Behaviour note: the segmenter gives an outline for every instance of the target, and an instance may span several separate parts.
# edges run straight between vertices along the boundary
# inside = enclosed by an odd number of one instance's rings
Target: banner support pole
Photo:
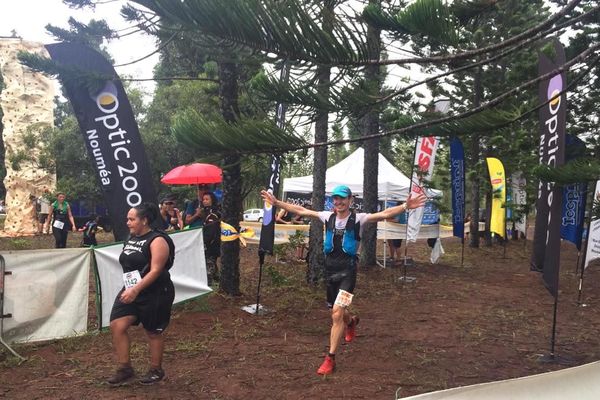
[[[261,250],[259,250],[259,275],[258,279],[257,292],[255,310],[255,315],[259,315],[260,301],[260,292],[262,277],[263,268],[265,256],[265,252]]]
[[[587,305],[581,302],[582,294],[582,288],[586,261],[588,241],[586,237],[584,248],[584,252],[583,256],[581,260],[581,266],[579,266],[579,258],[578,256],[578,261],[577,268],[581,268],[578,287],[578,294],[577,305],[584,307]],[[588,221],[588,238],[589,236],[589,230],[590,224]],[[576,271],[577,274],[577,269]]]
[[[558,305],[558,299],[559,295],[557,290],[557,293],[555,297],[555,298],[553,310],[553,321],[552,328],[551,345],[550,356],[553,360],[556,357],[555,352],[556,330],[557,311]]]
[[[20,355],[9,346],[9,344],[4,341],[3,336],[3,324],[4,318],[11,318],[13,314],[4,314],[4,308],[3,310],[4,302],[4,298],[5,276],[13,273],[5,270],[5,261],[4,257],[0,254],[0,344],[3,346],[11,353],[22,361],[24,361],[27,359]]]
[[[594,206],[594,200],[593,196],[589,206],[589,211],[587,221],[587,233],[585,239],[585,243],[583,247],[583,256],[581,260],[581,265],[579,265],[579,255],[578,260],[577,268],[581,268],[578,289],[578,294],[577,305],[584,307],[587,305],[581,302],[582,294],[582,289],[584,274],[587,258],[587,251],[589,243],[590,234],[592,218],[592,213]],[[595,195],[597,187],[597,182],[596,182],[592,193]],[[584,223],[585,221],[585,213],[584,215]],[[579,271],[576,269],[576,273]]]
[[[461,267],[465,266],[464,265],[464,257],[465,243],[465,239],[464,234],[463,232],[463,237],[461,239],[461,245],[462,249],[461,250]]]
[[[417,279],[413,277],[407,277],[406,273],[407,271],[407,264],[409,263],[408,254],[408,249],[409,243],[408,236],[408,232],[410,220],[409,221],[410,214],[410,210],[407,208],[405,212],[406,214],[405,245],[403,263],[403,275],[400,279],[403,283],[408,282],[412,282]],[[419,137],[417,136],[415,140],[413,155],[412,160],[413,160],[413,164],[411,168],[411,173],[410,178],[411,182],[409,186],[408,195],[406,201],[410,197],[412,192],[412,188],[414,184],[413,177],[415,169],[414,160],[416,156]]]
[[[555,298],[553,309],[553,318],[551,340],[551,344],[550,353],[542,355],[538,358],[538,362],[545,363],[560,363],[566,361],[555,354],[556,325],[557,316],[558,300],[558,293],[557,291]]]

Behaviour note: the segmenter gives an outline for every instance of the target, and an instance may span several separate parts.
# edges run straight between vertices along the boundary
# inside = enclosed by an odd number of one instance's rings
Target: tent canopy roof
[[[330,195],[334,188],[339,185],[347,185],[355,196],[363,197],[364,149],[360,147],[337,164],[327,169],[326,174],[326,194]],[[403,201],[407,198],[410,187],[410,179],[395,167],[379,152],[378,159],[378,197],[381,201],[386,199]],[[284,179],[283,186],[283,192],[311,193],[313,190],[313,175]],[[429,194],[436,196],[441,195],[441,191],[431,190]]]

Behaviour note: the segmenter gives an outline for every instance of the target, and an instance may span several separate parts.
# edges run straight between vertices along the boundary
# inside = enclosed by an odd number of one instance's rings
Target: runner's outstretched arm
[[[301,206],[288,203],[278,200],[272,193],[262,190],[261,195],[264,201],[268,202],[274,206],[304,217],[308,217],[318,219],[319,215],[317,211],[307,209]]]
[[[413,197],[411,193],[405,203],[400,205],[388,208],[380,212],[369,214],[368,213],[366,222],[373,222],[380,221],[385,219],[392,218],[408,210],[418,208],[423,206],[427,198],[424,194],[419,194]]]

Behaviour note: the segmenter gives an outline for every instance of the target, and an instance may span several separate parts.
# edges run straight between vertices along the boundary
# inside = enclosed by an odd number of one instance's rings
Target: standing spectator
[[[206,263],[208,284],[210,285],[214,282],[219,282],[219,273],[217,261],[220,256],[221,240],[220,242],[221,230],[220,228],[221,216],[220,208],[215,195],[213,192],[207,192],[202,195],[202,203],[201,218],[203,226],[203,237],[205,252],[205,259]]]
[[[393,263],[397,262],[402,259],[401,251],[402,239],[388,239],[387,241],[391,258]],[[389,222],[393,222],[401,224],[402,222],[402,214],[393,217],[395,218],[388,219]],[[404,203],[400,203],[400,205]]]
[[[199,185],[197,187],[197,199],[189,202],[185,210],[185,220],[183,221],[185,225],[191,227],[189,228],[201,227],[203,223],[202,216],[202,200],[204,192],[204,187]]]
[[[67,239],[69,230],[76,231],[76,227],[69,203],[66,200],[66,195],[61,192],[57,192],[57,200],[52,203],[52,229],[55,240],[55,248],[66,248]]]
[[[389,247],[390,257],[392,259],[392,263],[395,263],[402,259],[401,250],[402,239],[387,239],[388,247]]]
[[[86,224],[78,231],[83,232],[82,247],[97,246],[96,233],[98,229],[98,224],[100,220],[100,217],[92,214],[90,220],[86,222]]]
[[[46,234],[50,234],[50,219],[49,217],[51,208],[51,204],[49,198],[50,193],[46,187],[43,192],[42,196],[38,197],[37,201],[39,205],[38,222],[38,234],[41,235],[45,232]]]

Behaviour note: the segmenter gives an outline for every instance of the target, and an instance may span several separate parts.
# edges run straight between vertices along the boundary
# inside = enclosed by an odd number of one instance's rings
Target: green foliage
[[[539,165],[534,168],[533,173],[537,178],[543,182],[553,182],[561,186],[582,182],[588,182],[597,180],[600,175],[600,160],[583,157],[571,161],[562,166],[556,167],[551,167],[547,165]]]
[[[363,12],[363,17],[371,24],[383,29],[406,34],[426,36],[431,44],[457,45],[459,40],[457,23],[454,18],[450,8],[441,0],[416,0],[392,15],[383,12],[379,7],[372,5],[367,6]]]
[[[56,38],[64,42],[79,43],[96,50],[103,54],[108,60],[113,61],[105,46],[105,41],[116,37],[116,33],[108,25],[105,20],[91,20],[86,24],[78,21],[71,17],[68,21],[69,28],[65,29],[51,25],[46,25],[46,30]]]
[[[207,153],[216,152],[220,153],[251,152],[266,152],[275,150],[279,147],[300,146],[306,144],[301,138],[277,127],[274,121],[255,119],[239,119],[234,123],[228,123],[222,118],[215,116],[207,118],[201,115],[196,110],[186,110],[176,116],[172,126],[172,131],[179,142],[194,148],[200,149]],[[252,141],[247,140],[251,137]]]
[[[44,153],[44,143],[48,143],[51,133],[51,129],[49,125],[44,123],[36,123],[28,126],[26,130],[18,138],[20,144],[15,151],[6,150],[6,158],[11,165],[11,168],[16,171],[20,171],[25,165],[35,169],[40,168],[47,170],[52,171],[53,165],[52,160]]]
[[[330,64],[335,63],[339,64],[368,59],[368,54],[364,40],[357,32],[353,22],[332,21],[332,29],[331,34],[322,28],[317,17],[320,12],[320,5],[309,2],[266,0],[231,1],[224,6],[222,0],[192,0],[183,2],[179,0],[134,0],[133,2],[148,8],[170,23],[200,32],[206,37],[213,39],[213,44],[222,43],[223,38],[236,47],[238,53],[248,49],[271,53],[283,58]],[[231,23],[236,20],[241,23]]]
[[[11,238],[10,241],[10,247],[16,250],[23,250],[27,249],[31,246],[30,245],[29,241],[23,238]]]
[[[294,234],[289,236],[288,239],[291,246],[295,249],[295,248],[303,246],[305,242],[306,238],[306,237],[303,231],[297,230]]]
[[[289,284],[288,278],[277,270],[275,266],[271,265],[266,265],[264,270],[270,281],[272,287],[278,287],[285,286]]]
[[[107,79],[112,79],[115,77],[91,72],[68,66],[64,66],[55,62],[50,59],[35,54],[22,51],[18,53],[18,58],[20,62],[37,72],[42,72],[51,76],[59,77],[63,83],[68,82],[75,84],[84,86],[91,95],[96,93],[101,90]]]

